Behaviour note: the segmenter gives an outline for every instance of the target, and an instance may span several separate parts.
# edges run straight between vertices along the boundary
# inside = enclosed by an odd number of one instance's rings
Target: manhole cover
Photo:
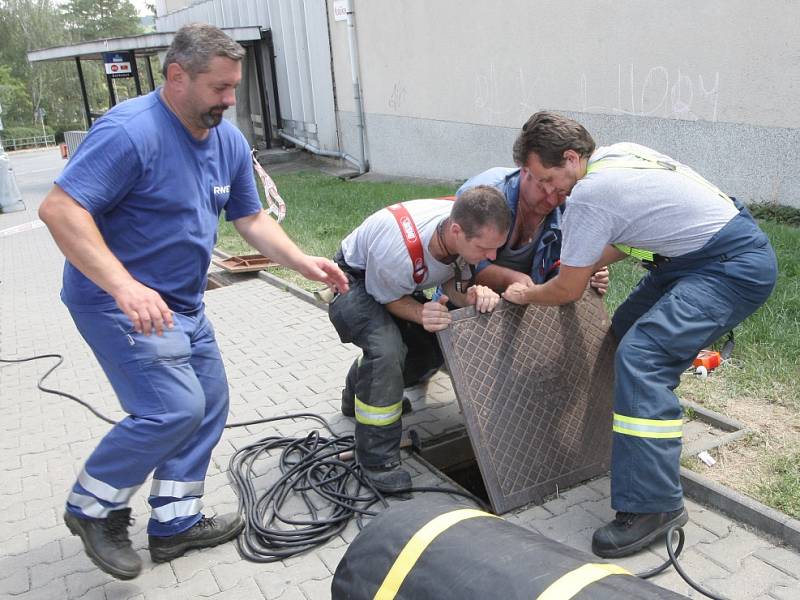
[[[476,458],[494,510],[502,513],[531,502],[537,502],[563,488],[607,472],[610,463],[611,423],[613,400],[613,359],[616,345],[610,332],[610,321],[600,298],[593,292],[587,292],[580,301],[563,307],[519,306],[504,303],[491,314],[478,314],[470,307],[454,311],[452,326],[438,334]]]

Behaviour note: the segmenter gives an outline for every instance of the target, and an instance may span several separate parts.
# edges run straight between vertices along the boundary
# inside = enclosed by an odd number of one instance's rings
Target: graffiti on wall
[[[610,112],[621,115],[646,116],[687,120],[704,120],[716,122],[720,87],[719,71],[705,77],[701,74],[692,74],[679,68],[671,69],[664,66],[655,66],[645,70],[637,70],[635,66],[619,64],[615,78],[598,79],[596,74],[591,78],[584,72],[578,80],[578,91],[581,104],[581,112]]]
[[[491,62],[487,67],[476,73],[474,81],[474,107],[484,114],[489,123],[514,122],[537,110],[551,107],[555,104],[564,109],[588,113],[602,113],[646,117],[717,121],[720,92],[720,75],[718,71],[710,74],[693,73],[685,69],[668,67],[659,65],[643,69],[635,66],[619,64],[609,70],[603,69],[581,73],[577,79],[577,90],[559,75],[550,80],[540,72],[532,76],[529,69],[518,68],[499,71]],[[563,97],[564,101],[554,103],[553,98]]]
[[[517,69],[506,78],[497,74],[495,66],[492,62],[486,71],[477,73],[475,77],[474,106],[479,110],[487,114],[491,122],[498,117],[507,116],[517,120],[520,114],[526,115],[537,109],[534,97],[534,92],[542,83],[539,77],[530,78],[522,68]]]

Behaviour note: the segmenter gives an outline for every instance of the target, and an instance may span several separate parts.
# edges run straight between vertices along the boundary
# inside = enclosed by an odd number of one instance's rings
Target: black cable
[[[386,496],[374,487],[354,458],[355,443],[353,435],[335,435],[330,426],[321,416],[314,415],[333,437],[325,437],[318,431],[313,431],[303,438],[270,436],[239,449],[230,459],[228,474],[239,497],[239,510],[245,520],[245,529],[237,540],[239,551],[244,558],[254,562],[274,562],[300,553],[324,543],[341,532],[355,515],[360,530],[364,518],[378,514],[370,508],[378,503],[387,508]],[[484,509],[488,510],[482,501],[469,493],[450,488],[413,487],[397,494],[401,496],[416,492],[433,492],[453,494],[468,498]],[[255,481],[273,471],[276,461],[281,475],[261,492],[256,490]],[[272,420],[293,418],[297,415],[287,415]]]
[[[379,503],[387,507],[386,497],[375,488],[355,459],[354,435],[337,435],[325,418],[314,413],[295,413],[227,424],[226,429],[291,419],[306,418],[318,421],[332,437],[324,437],[316,430],[301,438],[271,436],[241,448],[231,457],[228,475],[239,498],[239,511],[245,518],[245,529],[237,541],[240,553],[244,558],[256,562],[272,562],[307,551],[327,541],[342,531],[352,517],[356,516],[359,529],[363,526],[363,519],[378,514],[370,508]],[[81,404],[99,418],[112,425],[117,423],[74,395],[44,387],[41,383],[65,360],[60,354],[48,354],[19,359],[0,359],[4,363],[19,363],[48,358],[57,358],[58,362],[40,378],[37,387],[44,392],[62,396]],[[461,496],[469,499],[484,510],[490,509],[476,496],[458,489],[424,487],[412,488],[397,494],[402,497],[415,492],[435,492]],[[274,471],[274,466],[262,466],[265,459],[274,460],[273,453],[280,451],[278,464],[281,475],[275,483],[257,489],[256,482],[267,473]],[[300,501],[310,516],[299,517],[297,507]]]
[[[677,547],[674,551],[675,560],[680,554],[684,545],[685,535],[682,528],[673,526],[668,530],[666,538],[666,543],[668,551],[668,555],[673,556],[670,554],[671,548],[672,533],[676,532],[679,538]],[[643,579],[647,579],[655,576],[661,573],[673,563],[671,558],[666,560],[663,564],[647,571],[635,574],[636,576]]]
[[[239,498],[239,511],[245,517],[245,527],[237,542],[241,556],[253,562],[273,562],[304,552],[324,543],[344,530],[350,519],[355,515],[360,530],[363,526],[363,518],[377,515],[370,508],[379,502],[387,508],[386,497],[374,487],[354,458],[355,444],[354,435],[336,435],[325,418],[315,413],[295,413],[286,415],[227,424],[226,429],[297,418],[310,418],[322,424],[332,437],[322,437],[316,429],[303,438],[271,436],[241,448],[230,458],[228,475]],[[666,544],[669,560],[655,568],[636,575],[644,580],[662,572],[671,565],[692,588],[713,600],[727,600],[703,589],[686,574],[677,560],[684,546],[685,536],[682,527],[671,527],[667,533]],[[65,397],[78,403],[109,424],[117,423],[72,394],[44,387],[41,383],[65,361],[61,354],[46,354],[20,359],[0,359],[0,363],[20,363],[55,357],[59,360],[39,380],[36,385],[41,391]],[[255,482],[273,469],[267,468],[258,473],[257,467],[264,458],[274,460],[272,453],[280,449],[278,461],[281,474],[277,481],[260,493],[256,488]],[[462,496],[472,501],[483,510],[490,510],[484,502],[472,494],[458,489],[425,487],[413,487],[398,494],[402,496],[416,492],[435,492]],[[311,516],[300,518],[290,504],[300,499]],[[678,534],[677,548],[672,547],[673,532]]]
[[[57,395],[67,398],[85,407],[96,416],[103,421],[115,426],[118,422],[106,416],[97,410],[85,401],[71,394],[54,389],[44,387],[42,384],[46,378],[60,366],[64,361],[63,355],[55,353],[51,353],[18,359],[6,359],[0,358],[0,363],[20,363],[49,358],[58,358],[57,363],[50,368],[37,382],[37,388],[46,393]],[[233,428],[251,425],[288,418],[316,418],[327,426],[327,421],[313,413],[297,413],[287,417],[265,418],[238,423],[226,424],[224,428]]]
[[[669,558],[661,565],[650,570],[635,575],[638,577],[644,579],[650,578],[662,572],[671,565],[675,568],[679,575],[693,588],[700,593],[713,600],[728,600],[725,598],[714,594],[704,589],[690,578],[679,564],[678,557],[683,549],[685,538],[685,534],[681,526],[673,526],[667,531],[666,538],[666,545],[667,553]],[[678,543],[675,549],[672,544],[673,533],[677,533],[678,537]]]
[[[54,389],[46,388],[42,385],[43,381],[57,368],[63,363],[64,359],[62,355],[58,354],[45,354],[26,358],[18,359],[4,359],[0,358],[0,363],[20,363],[49,358],[57,358],[58,362],[47,371],[37,382],[37,388],[46,393],[52,394],[65,397],[78,403],[85,407],[100,419],[110,424],[115,424],[117,422],[107,417],[92,407],[91,405],[71,394]]]

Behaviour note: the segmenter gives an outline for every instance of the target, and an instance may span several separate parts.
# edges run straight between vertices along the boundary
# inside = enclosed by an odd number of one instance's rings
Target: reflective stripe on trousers
[[[97,312],[70,311],[76,326],[93,351],[116,393],[123,408],[129,415],[112,428],[89,457],[67,501],[67,510],[87,517],[104,518],[111,511],[126,507],[135,491],[154,471],[154,478],[149,500],[153,510],[147,532],[153,535],[173,535],[192,526],[201,516],[203,485],[211,453],[221,434],[227,417],[228,389],[224,369],[211,325],[205,317],[202,309],[192,315],[174,314],[174,328],[164,331],[164,336],[136,334],[124,313],[115,309]]]
[[[355,435],[357,459],[366,466],[381,466],[400,460],[399,446],[402,430],[402,408],[403,388],[432,369],[438,368],[444,361],[434,334],[427,332],[418,324],[394,318],[383,305],[374,300],[366,291],[364,279],[352,277],[349,293],[338,296],[329,306],[329,317],[343,343],[353,343],[362,350],[363,356],[355,366],[354,386],[356,421]]]

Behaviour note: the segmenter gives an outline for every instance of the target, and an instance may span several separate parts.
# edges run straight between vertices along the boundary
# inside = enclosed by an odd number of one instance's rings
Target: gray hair
[[[166,55],[162,68],[162,73],[166,79],[168,66],[173,63],[177,63],[193,78],[199,74],[208,71],[211,60],[216,56],[225,57],[237,61],[241,61],[246,54],[244,48],[218,28],[207,24],[199,23],[193,23],[181,27],[176,33]]]

